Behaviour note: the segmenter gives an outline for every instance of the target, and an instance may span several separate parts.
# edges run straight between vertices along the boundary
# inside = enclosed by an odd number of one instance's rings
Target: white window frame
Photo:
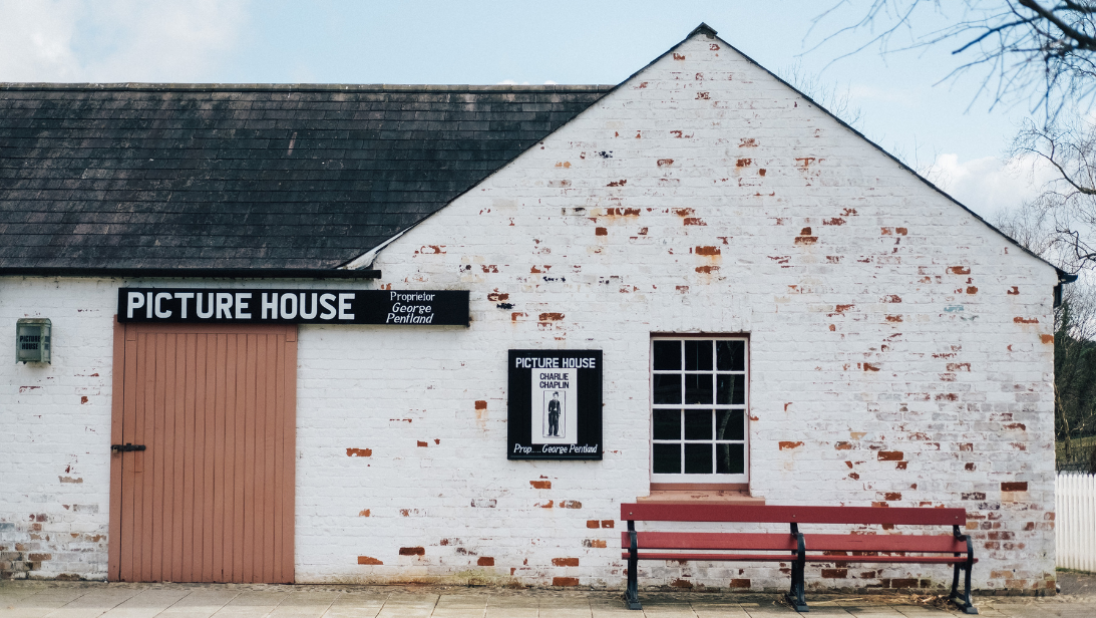
[[[650,480],[651,484],[679,484],[683,485],[716,484],[736,485],[749,483],[750,467],[750,347],[748,336],[718,335],[693,335],[652,335],[649,345],[648,395],[649,405],[649,460]],[[683,472],[676,474],[654,474],[654,413],[656,406],[653,401],[654,389],[654,342],[659,341],[713,341],[713,356],[715,349],[715,342],[724,340],[741,341],[744,345],[744,372],[718,372],[713,358],[713,371],[700,373],[731,373],[743,376],[745,395],[743,404],[661,404],[656,407],[663,409],[672,408],[684,410],[694,409],[699,410],[742,410],[744,427],[743,442],[744,471],[740,474],[687,474]],[[658,372],[660,373],[698,373],[686,371],[683,357],[680,371]],[[713,434],[713,439],[693,442],[716,442]],[[685,444],[691,441],[682,439]],[[684,389],[681,395],[684,401]]]

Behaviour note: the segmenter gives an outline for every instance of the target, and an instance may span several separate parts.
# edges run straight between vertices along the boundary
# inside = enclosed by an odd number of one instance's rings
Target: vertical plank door
[[[112,451],[110,533],[108,575],[114,581],[159,582],[293,583],[294,577],[295,414],[297,349],[296,326],[173,325],[117,324],[115,338],[112,445],[144,445],[144,450]]]

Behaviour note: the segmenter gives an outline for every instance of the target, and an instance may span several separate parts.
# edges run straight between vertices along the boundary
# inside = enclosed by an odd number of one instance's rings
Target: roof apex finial
[[[716,31],[705,23],[701,22],[686,38],[690,38],[695,35],[700,34],[705,34],[708,38],[712,38],[717,35],[717,31]]]

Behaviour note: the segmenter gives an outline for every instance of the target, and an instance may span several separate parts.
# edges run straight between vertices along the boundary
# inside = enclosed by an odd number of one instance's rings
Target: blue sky
[[[156,0],[0,0],[0,81],[305,82],[372,83],[618,83],[682,39],[703,20],[717,30],[722,38],[779,75],[798,63],[800,73],[849,96],[850,104],[860,110],[859,130],[930,177],[986,217],[1035,194],[1034,183],[1046,170],[1031,174],[1031,161],[1007,161],[1008,144],[1028,109],[1022,101],[990,109],[990,99],[975,99],[977,81],[941,82],[958,63],[945,47],[883,55],[874,47],[840,59],[868,39],[868,31],[825,38],[861,17],[869,0],[852,0],[819,24],[813,20],[839,0],[601,1],[556,0],[552,2],[426,1]],[[926,32],[960,16],[925,13],[916,24]]]

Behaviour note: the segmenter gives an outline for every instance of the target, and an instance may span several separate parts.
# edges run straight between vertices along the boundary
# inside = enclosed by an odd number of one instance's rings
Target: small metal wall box
[[[17,330],[16,361],[25,363],[29,362],[46,363],[51,363],[51,321],[46,318],[22,318],[17,320]]]

